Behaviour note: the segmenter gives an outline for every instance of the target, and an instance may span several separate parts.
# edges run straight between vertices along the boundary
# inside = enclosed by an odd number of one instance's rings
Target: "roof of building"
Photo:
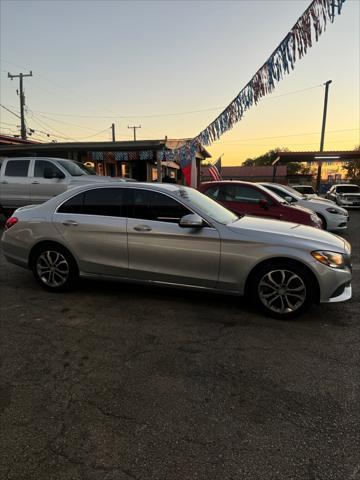
[[[20,138],[17,137],[0,134],[0,145],[14,145],[33,144],[38,144],[40,143],[32,140],[24,140]]]
[[[184,144],[187,139],[179,140],[173,140],[163,139],[161,140],[148,140],[126,141],[118,141],[114,142],[110,141],[102,142],[56,142],[46,143],[24,142],[27,144],[10,144],[0,145],[0,153],[26,153],[45,152],[74,151],[100,151],[104,152],[117,151],[135,151],[151,149],[154,150],[161,150],[165,148],[172,149],[177,148]],[[209,158],[212,156],[204,147],[200,145],[199,149],[201,154],[201,158]]]
[[[313,161],[316,162],[321,159],[328,161],[344,161],[353,159],[360,158],[360,150],[349,150],[347,151],[325,151],[321,152],[317,151],[291,152],[279,152],[278,155],[280,162],[294,162],[298,161],[305,162],[309,162]]]

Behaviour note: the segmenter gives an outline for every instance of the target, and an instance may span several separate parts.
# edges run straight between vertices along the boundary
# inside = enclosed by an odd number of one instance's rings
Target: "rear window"
[[[125,217],[127,208],[126,201],[127,195],[125,189],[117,188],[100,188],[86,191],[71,198],[59,207],[58,213],[66,213],[102,216]]]
[[[30,161],[28,160],[8,160],[5,171],[5,176],[18,177],[26,177],[28,176],[28,172]]]

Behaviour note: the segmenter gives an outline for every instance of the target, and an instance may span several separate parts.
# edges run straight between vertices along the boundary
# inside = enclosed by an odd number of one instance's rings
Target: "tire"
[[[33,273],[36,280],[45,290],[53,292],[64,292],[72,289],[78,279],[79,275],[77,264],[71,254],[66,249],[59,245],[53,244],[40,246],[32,256],[32,260],[31,264]]]
[[[322,214],[316,212],[317,216],[321,219],[322,222],[322,226],[324,230],[327,230],[327,224],[326,220]]]
[[[306,269],[300,265],[284,260],[283,262],[269,263],[258,269],[251,278],[249,291],[252,301],[261,310],[270,317],[285,320],[294,318],[302,314],[309,309],[316,299],[317,286],[311,275]]]

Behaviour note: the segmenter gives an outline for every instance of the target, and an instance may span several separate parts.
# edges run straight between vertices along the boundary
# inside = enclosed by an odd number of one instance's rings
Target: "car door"
[[[42,203],[54,196],[64,192],[67,188],[67,178],[58,178],[64,176],[64,172],[61,171],[55,163],[49,160],[35,159],[34,163],[32,176],[30,180],[30,191],[31,203],[37,204]],[[58,177],[53,178],[45,178],[44,173],[46,169]]]
[[[29,173],[30,159],[18,159],[14,160],[8,159],[3,166],[3,174],[1,178],[1,186],[0,193],[1,191],[0,204],[5,208],[16,208],[30,204]]]
[[[128,272],[127,225],[126,212],[127,208],[126,197],[126,189],[119,187],[100,187],[90,189],[76,195],[62,204],[53,215],[53,222],[60,234],[65,245],[76,256],[81,273],[123,277],[127,277]]]
[[[245,214],[270,218],[281,218],[281,213],[271,198],[257,188],[250,185],[230,184],[225,184],[220,187],[219,196],[219,200],[224,206],[238,214]]]
[[[178,223],[182,216],[192,213],[188,208],[167,194],[144,189],[131,188],[128,225],[129,275],[136,279],[213,288],[217,285],[218,278],[220,257],[220,241],[219,234],[216,229],[209,225],[199,228],[181,228]]]

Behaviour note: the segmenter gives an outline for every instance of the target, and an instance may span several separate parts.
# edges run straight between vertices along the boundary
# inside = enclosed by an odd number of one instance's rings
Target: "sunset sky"
[[[9,80],[6,74],[33,71],[33,77],[24,79],[27,108],[27,125],[36,131],[36,138],[43,141],[96,140],[111,140],[110,124],[116,123],[116,140],[132,140],[132,131],[127,126],[142,125],[137,132],[138,139],[190,138],[202,131],[238,93],[272,52],[309,4],[311,0],[193,1],[33,1],[1,0],[1,76],[0,103],[15,113],[19,113],[18,80]],[[208,149],[215,160],[222,153],[224,165],[238,165],[247,158],[259,155],[274,147],[286,147],[294,151],[319,149],[324,92],[323,82],[331,79],[325,149],[351,150],[360,143],[360,34],[360,0],[346,0],[342,13],[313,46],[305,57],[295,64],[295,69],[280,82],[274,92],[246,113],[241,122]],[[0,108],[0,131],[4,134],[19,133],[19,120],[4,108]]]

